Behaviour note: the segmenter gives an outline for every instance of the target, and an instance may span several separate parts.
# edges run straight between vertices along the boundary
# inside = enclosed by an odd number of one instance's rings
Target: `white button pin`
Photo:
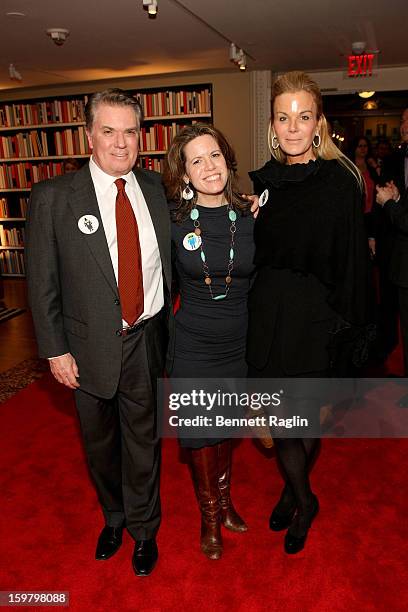
[[[96,216],[90,215],[83,215],[78,221],[78,227],[82,233],[87,234],[93,234],[98,230],[99,226],[99,221]]]
[[[259,207],[260,207],[264,206],[267,202],[269,197],[269,193],[268,189],[265,189],[262,193],[259,199]]]
[[[186,250],[190,251],[194,251],[198,249],[201,245],[202,239],[201,241],[201,236],[197,235],[195,232],[191,232],[187,234],[186,235],[183,240],[183,245]]]

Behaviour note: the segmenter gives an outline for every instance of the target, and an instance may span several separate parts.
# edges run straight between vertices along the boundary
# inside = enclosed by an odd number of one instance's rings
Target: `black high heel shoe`
[[[278,505],[274,508],[271,514],[269,521],[269,528],[273,531],[278,532],[288,528],[292,522],[296,511],[296,503],[287,512],[283,513],[279,512]]]
[[[291,534],[289,529],[285,536],[284,545],[284,549],[287,554],[295,554],[301,551],[304,547],[310,527],[319,510],[319,503],[317,498],[313,493],[313,499],[311,509],[308,515],[308,522],[309,524],[304,535],[300,536],[296,536]]]

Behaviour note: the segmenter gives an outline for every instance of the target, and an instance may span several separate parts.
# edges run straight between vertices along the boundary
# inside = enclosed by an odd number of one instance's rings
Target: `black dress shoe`
[[[271,514],[269,521],[269,528],[274,531],[278,532],[288,528],[293,520],[296,510],[296,504],[286,513],[280,513],[277,509],[277,507],[274,508]]]
[[[102,531],[99,537],[96,550],[95,556],[96,560],[106,560],[112,557],[117,551],[120,547],[122,543],[122,535],[123,529],[122,527],[118,528],[107,526],[105,526]]]
[[[309,524],[303,536],[296,536],[291,534],[289,529],[285,536],[284,545],[284,549],[287,554],[295,554],[301,551],[304,547],[307,537],[308,531],[311,525],[313,520],[317,514],[319,510],[319,505],[317,497],[313,494],[313,500],[311,509],[309,514],[308,519]]]
[[[146,540],[139,540],[135,542],[135,547],[132,562],[133,568],[137,576],[148,576],[154,568],[158,559],[158,550],[156,540],[154,538]]]

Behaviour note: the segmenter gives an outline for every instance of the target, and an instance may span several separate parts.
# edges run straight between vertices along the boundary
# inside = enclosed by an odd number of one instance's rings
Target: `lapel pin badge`
[[[269,190],[267,189],[265,189],[262,193],[259,198],[259,207],[260,207],[264,206],[267,202],[269,197]]]
[[[82,233],[87,234],[93,234],[98,230],[99,226],[99,220],[93,215],[83,215],[78,221],[78,227]]]
[[[191,232],[187,234],[186,234],[183,240],[183,245],[186,250],[190,251],[194,251],[198,249],[201,245],[201,236],[197,235],[195,232]]]

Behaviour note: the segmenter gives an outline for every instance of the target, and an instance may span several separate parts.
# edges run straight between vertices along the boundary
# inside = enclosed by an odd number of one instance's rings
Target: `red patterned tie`
[[[123,319],[131,326],[135,323],[144,310],[144,300],[142,266],[142,262],[138,228],[135,216],[129,199],[125,191],[126,180],[120,178],[115,181],[118,191],[116,199],[116,219],[118,254],[118,285]]]

